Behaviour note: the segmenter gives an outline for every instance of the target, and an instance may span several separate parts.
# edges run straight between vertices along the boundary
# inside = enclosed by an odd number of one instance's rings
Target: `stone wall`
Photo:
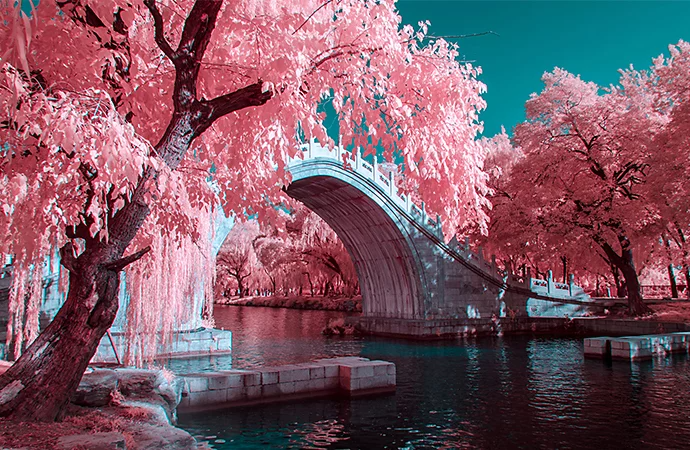
[[[306,397],[320,396],[337,394],[356,395],[385,392],[395,390],[396,378],[395,364],[384,361],[373,361],[359,357],[343,357],[318,360],[308,363],[275,367],[265,367],[255,370],[233,370],[214,372],[195,373],[183,375],[185,383],[181,402],[178,407],[178,412],[185,413],[240,405]]]

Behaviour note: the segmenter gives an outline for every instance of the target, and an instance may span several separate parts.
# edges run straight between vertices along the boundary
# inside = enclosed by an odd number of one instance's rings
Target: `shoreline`
[[[361,296],[349,297],[329,297],[317,296],[313,297],[305,296],[269,296],[265,297],[257,296],[251,296],[240,298],[225,298],[214,301],[214,305],[221,306],[238,306],[259,307],[282,308],[288,309],[307,310],[336,311],[340,312],[361,313],[362,307]]]

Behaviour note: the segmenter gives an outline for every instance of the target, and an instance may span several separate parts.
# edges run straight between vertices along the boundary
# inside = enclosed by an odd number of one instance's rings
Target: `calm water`
[[[581,339],[554,339],[515,337],[475,339],[438,343],[374,339],[321,337],[320,332],[328,317],[342,317],[341,313],[260,308],[220,307],[216,309],[216,325],[235,330],[233,357],[214,360],[210,367],[252,367],[257,365],[299,362],[330,355],[357,355],[396,362],[398,387],[394,395],[354,399],[322,399],[240,408],[180,418],[180,425],[217,449],[264,448],[508,448],[677,449],[690,448],[690,360],[686,357],[661,358],[645,363],[606,362],[583,360]]]

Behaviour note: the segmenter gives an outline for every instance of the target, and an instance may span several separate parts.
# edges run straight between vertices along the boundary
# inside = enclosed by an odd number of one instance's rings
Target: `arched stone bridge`
[[[582,315],[590,299],[579,287],[572,284],[555,283],[552,279],[540,280],[503,273],[496,267],[495,258],[487,262],[481,254],[474,254],[466,243],[445,243],[439,222],[427,215],[423,207],[413,204],[408,197],[398,192],[391,174],[383,174],[376,162],[369,164],[362,157],[349,158],[349,167],[344,167],[342,146],[328,149],[313,141],[302,147],[303,157],[289,160],[288,167],[293,182],[286,188],[287,194],[303,203],[326,221],[341,239],[351,256],[357,272],[363,299],[363,316],[359,323],[371,332],[407,335],[454,334],[471,322],[486,323],[501,317]]]

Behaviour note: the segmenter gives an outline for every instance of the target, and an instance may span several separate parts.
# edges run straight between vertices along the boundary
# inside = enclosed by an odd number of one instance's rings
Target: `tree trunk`
[[[568,283],[567,276],[567,256],[561,256],[561,259],[563,267],[563,283],[566,284]]]
[[[70,396],[76,389],[89,362],[95,353],[102,337],[112,324],[118,311],[119,271],[105,269],[96,257],[90,265],[88,255],[80,265],[85,269],[70,272],[70,287],[66,302],[53,320],[13,365],[0,378],[0,416],[23,421],[52,421],[60,418],[64,406],[68,403]]]
[[[678,297],[678,290],[675,277],[673,264],[669,264],[667,268],[668,272],[671,290],[671,297],[677,299]]]
[[[651,312],[650,308],[644,303],[637,272],[635,268],[631,243],[624,233],[620,231],[617,236],[621,250],[620,256],[602,237],[595,236],[595,240],[602,248],[605,251],[608,258],[623,275],[627,292],[629,313],[634,316],[644,315]]]
[[[86,239],[85,251],[76,258],[71,242],[61,248],[61,263],[70,271],[70,282],[67,300],[54,319],[7,372],[0,377],[0,416],[27,421],[46,421],[58,418],[78,384],[102,337],[112,324],[118,308],[119,273],[124,267],[142,257],[149,249],[145,249],[127,257],[121,257],[142,226],[150,211],[145,199],[148,182],[156,176],[156,171],[149,167],[141,177],[130,199],[107,223],[109,240],[105,243],[91,237],[88,228],[91,223],[87,218],[83,224],[68,228],[67,237]],[[223,2],[219,0],[209,1],[196,0],[186,19],[177,50],[173,50],[164,33],[163,17],[153,0],[143,1],[154,19],[154,41],[175,66],[175,80],[172,98],[174,112],[162,137],[155,147],[155,152],[170,170],[175,170],[195,139],[221,117],[244,108],[263,105],[273,97],[272,90],[264,90],[261,80],[211,100],[198,99],[197,92],[198,74]],[[85,210],[91,202],[87,198]],[[101,195],[91,191],[88,195]]]

